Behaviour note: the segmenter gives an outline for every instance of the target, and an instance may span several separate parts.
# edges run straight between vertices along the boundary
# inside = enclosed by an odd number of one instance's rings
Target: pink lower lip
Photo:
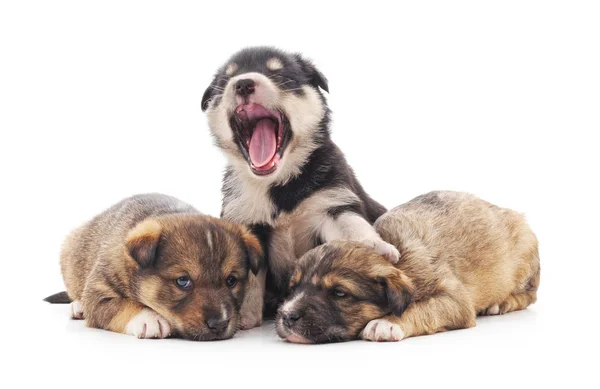
[[[286,337],[286,341],[293,343],[304,344],[312,344],[313,342],[301,336],[294,334],[290,334],[290,335]]]

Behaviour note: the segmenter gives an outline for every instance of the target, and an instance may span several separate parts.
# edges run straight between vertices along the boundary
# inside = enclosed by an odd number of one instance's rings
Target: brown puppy
[[[263,262],[261,244],[245,227],[201,214],[191,206],[167,195],[147,194],[128,198],[113,206],[70,234],[65,241],[61,255],[61,267],[68,295],[72,302],[72,318],[85,319],[88,326],[132,335],[142,338],[164,338],[171,334],[194,340],[224,339],[232,337],[238,328],[249,270],[256,274]],[[58,302],[50,296],[47,301]]]
[[[305,254],[299,263],[291,280],[292,292],[280,309],[276,323],[279,336],[291,342],[307,343],[351,340],[359,337],[372,341],[398,341],[404,338],[475,326],[476,315],[494,315],[522,309],[535,302],[540,274],[537,239],[521,214],[492,205],[469,194],[453,192],[431,192],[393,209],[380,217],[374,225],[383,239],[397,247],[401,254],[401,261],[394,265],[372,249],[358,243],[340,241],[319,246]]]

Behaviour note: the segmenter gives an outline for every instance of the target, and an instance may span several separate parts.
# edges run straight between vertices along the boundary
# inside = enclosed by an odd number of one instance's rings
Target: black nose
[[[225,331],[229,323],[229,320],[224,320],[221,318],[210,318],[206,320],[206,324],[210,330],[217,333],[221,333]]]
[[[256,84],[254,80],[250,79],[241,79],[236,82],[235,86],[235,90],[237,94],[243,97],[249,96],[250,94],[254,93],[255,88]]]
[[[283,313],[282,318],[284,325],[289,328],[293,327],[295,323],[299,320],[301,316],[299,312],[295,311],[291,312]]]

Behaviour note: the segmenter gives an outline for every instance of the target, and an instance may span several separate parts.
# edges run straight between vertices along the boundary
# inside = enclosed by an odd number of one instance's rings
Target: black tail
[[[67,304],[73,302],[65,291],[63,291],[52,295],[45,298],[44,301],[54,304]]]

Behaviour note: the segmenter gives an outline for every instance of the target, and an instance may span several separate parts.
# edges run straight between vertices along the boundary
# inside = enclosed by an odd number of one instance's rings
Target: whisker
[[[288,80],[277,84],[276,86],[280,86],[291,82],[293,82],[296,80],[289,79]]]
[[[285,79],[291,79],[289,78],[284,76],[280,73],[277,73],[273,74],[267,75],[268,78],[275,77]]]

